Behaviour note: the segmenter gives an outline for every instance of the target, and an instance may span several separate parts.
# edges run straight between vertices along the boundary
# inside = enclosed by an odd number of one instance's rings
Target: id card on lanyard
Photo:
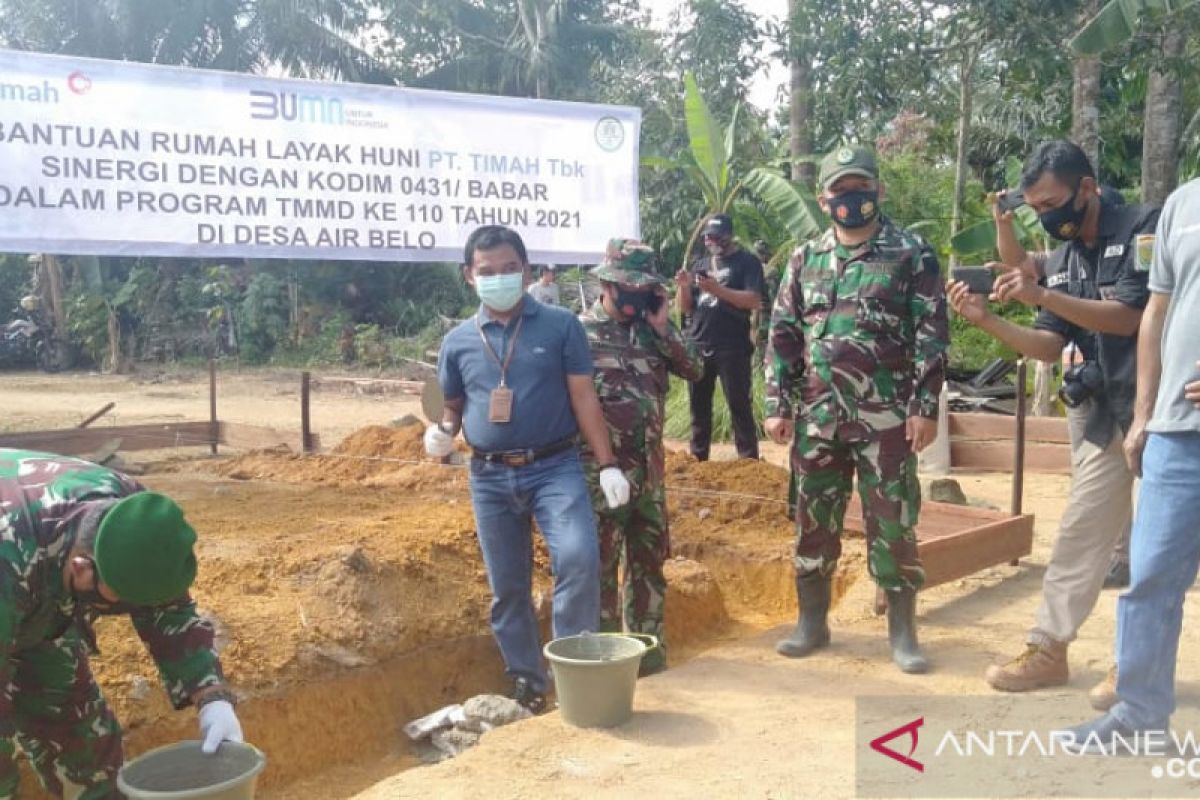
[[[499,385],[489,394],[488,420],[492,423],[503,424],[511,422],[513,407],[513,392],[506,384],[506,373],[515,351],[524,316],[519,316],[511,338],[507,343],[503,357],[497,354],[482,329],[478,315],[475,316],[475,324],[485,350],[500,369]]]

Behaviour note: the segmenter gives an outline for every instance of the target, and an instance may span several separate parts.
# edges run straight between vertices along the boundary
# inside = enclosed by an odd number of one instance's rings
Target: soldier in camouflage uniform
[[[127,613],[155,661],[175,708],[197,704],[205,752],[214,752],[222,740],[242,740],[241,730],[213,648],[213,626],[199,617],[187,592],[196,575],[195,534],[173,500],[144,489],[126,476],[84,461],[41,453],[0,449],[0,799],[17,797],[16,745],[29,758],[48,791],[58,797],[97,800],[121,798],[115,779],[123,760],[120,726],[101,695],[88,664],[88,653],[96,650],[90,623],[95,614]]]
[[[595,458],[585,449],[584,458],[599,523],[601,574],[601,629],[611,631],[627,630],[663,638],[663,611],[666,583],[662,569],[670,551],[665,497],[663,433],[669,372],[693,382],[703,374],[703,362],[695,346],[671,323],[662,279],[653,271],[654,250],[634,240],[614,239],[609,243],[604,260],[591,274],[602,282],[602,296],[581,316],[595,364],[595,385],[609,431],[615,459],[632,486],[629,503],[614,510],[607,509],[600,491]],[[641,668],[644,675],[666,667],[663,647],[646,654]],[[618,561],[624,560],[623,615],[618,580]]]
[[[920,238],[895,226],[879,212],[880,187],[874,154],[862,147],[843,147],[827,156],[820,168],[821,206],[832,216],[832,229],[799,247],[791,258],[774,306],[766,361],[767,433],[780,444],[793,438],[791,499],[798,532],[795,553],[800,616],[793,634],[776,645],[782,655],[800,658],[829,643],[828,617],[833,572],[841,552],[840,534],[855,472],[862,502],[870,573],[888,596],[888,628],[894,661],[906,672],[923,672],[929,667],[916,642],[914,597],[925,577],[917,555],[915,529],[921,502],[915,455],[935,438],[939,391],[943,383],[948,329],[944,288],[936,256]]]

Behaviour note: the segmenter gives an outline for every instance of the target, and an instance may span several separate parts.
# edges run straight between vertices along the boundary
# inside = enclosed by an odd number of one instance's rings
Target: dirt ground
[[[930,676],[902,676],[887,661],[884,623],[869,612],[874,589],[862,576],[861,542],[849,542],[840,581],[834,646],[816,658],[794,663],[777,657],[770,646],[794,612],[788,546],[792,535],[782,505],[786,473],[766,463],[693,463],[674,453],[667,469],[676,559],[669,569],[668,627],[673,669],[639,683],[635,720],[608,733],[569,729],[553,714],[488,734],[480,747],[449,763],[418,768],[398,725],[475,692],[503,690],[502,670],[486,625],[489,594],[478,553],[463,468],[421,462],[419,428],[369,428],[420,409],[416,397],[354,393],[321,388],[314,394],[313,426],[332,453],[304,459],[283,454],[239,454],[182,462],[172,453],[129,454],[129,460],[151,466],[144,482],[179,499],[201,535],[197,601],[218,622],[223,663],[244,699],[240,709],[248,738],[269,754],[259,796],[267,800],[468,796],[625,796],[633,792],[675,796],[852,796],[854,697],[866,694],[982,694],[982,670],[997,656],[1017,653],[1038,601],[1040,580],[1068,483],[1060,476],[1029,476],[1025,510],[1038,515],[1034,554],[1017,568],[998,567],[922,594],[922,638],[936,668]],[[7,431],[70,426],[111,399],[118,407],[98,425],[206,418],[207,374],[141,374],[135,377],[4,375],[0,382]],[[144,652],[124,619],[102,621],[96,673],[127,728],[129,753],[194,735],[194,713],[170,711]],[[290,428],[299,425],[298,372],[221,373],[219,408],[223,420]],[[1073,722],[1089,715],[1082,693],[1104,674],[1110,656],[1115,594],[1106,593],[1073,650],[1071,686],[1038,697]],[[1006,475],[959,475],[968,498],[1005,508],[1011,487]],[[1179,672],[1186,686],[1196,680],[1197,644],[1185,634]],[[537,590],[543,619],[548,611],[549,577],[540,551]],[[781,463],[783,450],[770,447],[766,457]]]

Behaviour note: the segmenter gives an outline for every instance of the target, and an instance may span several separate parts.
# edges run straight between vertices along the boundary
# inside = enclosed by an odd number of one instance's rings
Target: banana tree
[[[766,204],[794,237],[807,238],[821,229],[821,214],[813,198],[771,169],[760,167],[751,168],[739,179],[736,174],[735,154],[741,105],[735,107],[728,125],[722,131],[705,100],[693,75],[685,74],[684,107],[689,146],[679,157],[644,156],[642,165],[652,168],[682,171],[703,196],[705,211],[692,227],[684,255],[684,264],[690,263],[691,254],[706,218],[713,213],[736,213],[735,205],[749,191]]]
[[[685,76],[684,107],[689,146],[679,157],[644,156],[640,163],[651,168],[682,171],[702,194],[706,210],[693,226],[684,253],[684,264],[690,263],[692,250],[705,220],[711,214],[728,213],[744,188],[742,181],[734,181],[733,170],[740,105],[735,106],[729,125],[722,131],[700,91],[694,75],[688,72]]]
[[[1132,38],[1138,27],[1140,19],[1145,14],[1175,13],[1197,4],[1200,0],[1110,0],[1099,11],[1069,42],[1070,48],[1077,54],[1087,56],[1097,55]]]

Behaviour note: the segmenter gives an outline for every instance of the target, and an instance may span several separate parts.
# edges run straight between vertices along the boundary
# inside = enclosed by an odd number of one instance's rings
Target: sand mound
[[[466,472],[462,465],[444,465],[424,455],[423,440],[424,424],[416,423],[400,427],[368,426],[346,437],[331,453],[323,455],[300,455],[267,451],[255,451],[216,466],[217,474],[239,480],[271,480],[289,483],[307,483],[345,487],[354,486],[425,490],[466,486]]]

